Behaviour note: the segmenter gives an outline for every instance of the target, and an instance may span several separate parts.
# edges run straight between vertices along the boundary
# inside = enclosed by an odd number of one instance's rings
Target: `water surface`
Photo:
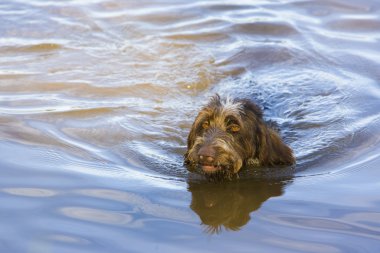
[[[0,3],[0,184],[0,252],[165,252],[380,252],[380,156],[380,5],[376,0],[355,1],[332,0],[230,1],[117,1],[113,0],[79,1],[5,0]],[[252,99],[262,106],[267,119],[277,122],[284,140],[293,148],[298,163],[294,172],[270,170],[262,174],[248,171],[241,174],[241,180],[217,184],[195,179],[197,175],[189,175],[181,162],[186,148],[186,137],[199,108],[215,93]]]

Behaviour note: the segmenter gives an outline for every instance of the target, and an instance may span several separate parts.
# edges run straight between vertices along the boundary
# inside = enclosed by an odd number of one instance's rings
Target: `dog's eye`
[[[228,130],[231,132],[236,133],[240,131],[240,126],[237,124],[232,124],[228,126]]]
[[[208,129],[210,125],[208,121],[204,121],[202,124],[202,128],[204,129]]]

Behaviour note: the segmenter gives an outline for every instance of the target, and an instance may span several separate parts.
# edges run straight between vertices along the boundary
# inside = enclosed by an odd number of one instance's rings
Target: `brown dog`
[[[267,125],[264,121],[261,109],[251,101],[243,99],[244,100],[221,99],[219,95],[216,95],[210,99],[208,104],[202,108],[195,120],[189,133],[187,147],[188,149],[185,155],[185,163],[190,171],[194,171],[198,168],[207,175],[216,175],[226,178],[230,178],[238,172],[243,166],[248,165],[258,167],[262,166],[264,167],[282,165],[293,165],[295,161],[292,151],[282,140],[278,133]]]

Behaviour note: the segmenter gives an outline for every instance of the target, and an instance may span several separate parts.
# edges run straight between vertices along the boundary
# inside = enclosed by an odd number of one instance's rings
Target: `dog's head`
[[[210,99],[209,103],[201,109],[194,122],[188,137],[188,149],[185,155],[185,163],[190,171],[200,169],[205,175],[221,175],[225,178],[230,178],[234,175],[246,164],[256,166],[291,165],[295,162],[291,149],[283,143],[277,132],[267,126],[263,120],[263,114],[260,108],[255,104],[248,100],[222,99],[217,95]]]
[[[222,99],[217,95],[210,99],[209,103],[200,111],[193,124],[188,139],[188,150],[185,156],[185,162],[188,166],[189,170],[200,168],[204,173],[209,174],[221,173],[227,175],[232,175],[237,173],[248,159],[253,156],[256,150],[256,146],[255,133],[260,131],[259,126],[262,116],[261,110],[254,104],[246,100]]]

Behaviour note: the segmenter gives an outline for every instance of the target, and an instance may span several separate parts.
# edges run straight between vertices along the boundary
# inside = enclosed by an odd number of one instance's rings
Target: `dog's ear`
[[[248,111],[254,114],[258,119],[262,119],[263,117],[263,113],[260,107],[254,103],[247,99],[243,99],[245,100],[241,100],[242,104],[243,104],[244,110],[245,112],[249,112]]]
[[[248,100],[242,100],[244,108],[245,113],[249,120],[251,120],[254,126],[252,130],[251,129],[253,135],[252,139],[254,143],[253,152],[252,156],[254,160],[258,159],[259,165],[263,166],[286,165],[293,165],[295,161],[291,148],[286,145],[282,140],[279,134],[272,128],[267,126],[263,119],[263,113],[260,107]]]
[[[192,125],[190,132],[187,138],[187,150],[185,154],[184,155],[184,160],[185,164],[188,164],[190,160],[189,161],[188,155],[189,157],[189,150],[193,147],[196,137],[196,120],[195,120]]]
[[[261,165],[265,166],[286,165],[291,165],[295,164],[295,159],[292,152],[291,148],[284,143],[278,133],[274,130],[268,127],[263,123],[260,127],[261,133],[258,137],[258,148],[257,152],[259,161]]]
[[[210,114],[209,109],[207,111],[206,108],[215,108],[221,105],[221,99],[219,95],[220,94],[216,94],[210,98],[208,102],[201,110],[196,117],[192,125],[189,135],[188,134],[187,145],[188,149],[190,149],[193,145],[196,139],[199,129],[199,127],[204,119],[207,118],[207,115]]]
[[[190,128],[190,132],[187,139],[187,146],[188,150],[191,149],[195,141],[196,137],[197,120],[195,120],[192,125],[191,130]]]

